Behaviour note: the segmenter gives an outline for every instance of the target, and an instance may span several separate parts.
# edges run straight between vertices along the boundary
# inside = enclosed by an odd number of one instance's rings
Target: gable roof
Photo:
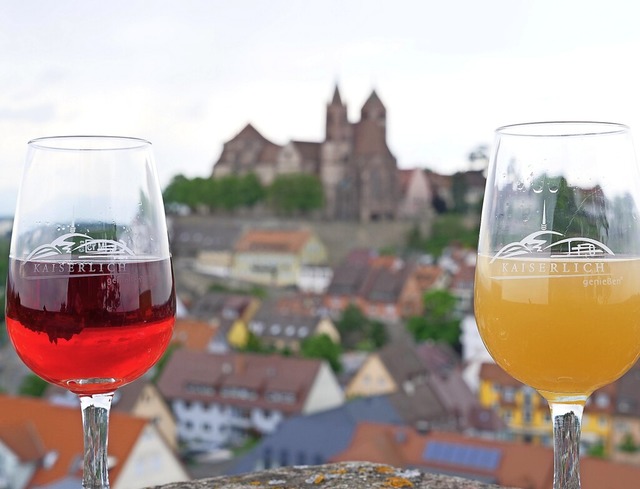
[[[218,326],[210,323],[194,319],[177,319],[175,323],[172,340],[172,343],[178,343],[191,350],[205,350],[218,331]]]
[[[247,123],[231,140],[236,140],[240,139],[247,140],[258,139],[264,141],[268,141],[251,123]]]
[[[480,381],[487,381],[497,383],[503,386],[516,387],[522,386],[523,384],[511,376],[498,365],[492,362],[484,362],[481,366],[479,375]]]
[[[322,143],[317,142],[313,142],[292,140],[291,143],[298,152],[304,161],[318,162],[320,159],[320,154]]]
[[[449,344],[442,342],[436,342],[432,340],[428,340],[420,343],[415,346],[415,351],[430,372],[442,373],[446,373],[460,366],[461,362],[458,354]]]
[[[414,268],[414,263],[406,262],[395,256],[379,256],[370,250],[364,249],[358,249],[352,251],[334,270],[332,279],[327,289],[327,295],[358,297],[371,302],[394,303],[398,300],[404,285]]]
[[[150,370],[150,372],[130,383],[118,388],[113,397],[111,408],[112,411],[119,411],[130,414],[145,387],[149,385],[153,386],[150,380],[152,375]],[[78,396],[67,390],[57,385],[51,384],[46,389],[44,395],[49,404],[59,406],[72,407],[80,410],[80,402]]]
[[[405,382],[423,378],[428,373],[426,367],[417,354],[414,346],[410,341],[400,340],[387,343],[378,353],[379,357],[385,367],[396,383],[398,385],[402,386]]]
[[[33,423],[28,420],[13,424],[0,424],[0,440],[13,451],[16,456],[23,462],[28,462],[35,461],[42,458],[46,453],[44,446]]]
[[[478,406],[477,399],[464,380],[460,371],[456,366],[456,354],[429,342],[417,346],[409,341],[396,341],[387,344],[379,352],[379,358],[400,389],[395,395],[394,401],[403,414],[405,420],[412,425],[427,423],[441,426],[454,424],[456,428],[460,425],[472,425],[472,410]]]
[[[257,300],[254,297],[240,294],[234,294],[219,292],[208,292],[197,299],[191,309],[191,315],[195,318],[206,321],[219,318],[236,319],[244,314],[247,309]]]
[[[188,401],[216,402],[220,404],[244,407],[259,407],[265,409],[277,409],[288,414],[301,412],[314,381],[320,370],[322,364],[321,360],[232,352],[220,354],[179,349],[174,352],[164,368],[158,383],[158,390],[168,399],[182,399]],[[248,400],[245,396],[230,396],[225,394],[234,389],[249,389],[255,391],[257,398]],[[273,394],[286,393],[292,395],[286,400]]]
[[[453,413],[449,412],[446,407],[440,400],[431,386],[427,384],[419,384],[407,389],[403,388],[389,395],[389,399],[407,425],[418,428],[426,426],[433,427],[445,427],[452,424],[452,419]]]
[[[236,252],[257,252],[280,253],[299,253],[312,237],[312,233],[308,230],[287,230],[265,229],[253,229],[244,233],[237,242],[234,248]]]
[[[238,157],[234,149],[240,144],[241,146],[245,143],[250,143],[259,150],[258,152],[252,151],[251,153],[253,161],[242,163],[257,164],[271,164],[275,163],[278,153],[282,147],[272,142],[265,137],[249,122],[230,140],[224,143],[222,152],[216,164],[235,162]]]
[[[359,291],[359,295],[366,300],[370,302],[395,303],[398,299],[405,283],[413,268],[412,264],[406,262],[394,256],[382,256],[372,260],[366,278],[362,283]]]
[[[57,451],[57,458],[50,468],[39,468],[30,483],[33,487],[53,483],[75,473],[69,473],[77,468],[76,460],[83,455],[83,440],[81,414],[80,409],[52,405],[40,399],[0,395],[0,413],[2,413],[2,425],[18,425],[31,422],[41,440],[43,449],[47,452]],[[111,412],[110,421],[109,453],[118,463],[108,472],[113,485],[148,421],[117,412]]]

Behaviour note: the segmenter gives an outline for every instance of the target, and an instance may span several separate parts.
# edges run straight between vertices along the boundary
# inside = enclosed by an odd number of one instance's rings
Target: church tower
[[[343,193],[348,182],[345,177],[353,149],[353,128],[348,119],[347,105],[342,102],[338,86],[336,85],[331,102],[327,104],[326,115],[326,136],[321,148],[320,176],[325,194],[325,215],[329,218],[343,218],[339,203],[339,193]],[[355,188],[350,193],[355,196]]]
[[[338,142],[348,140],[350,136],[350,125],[348,121],[347,106],[342,103],[340,93],[337,85],[336,84],[332,101],[327,105],[326,116],[326,141]]]
[[[354,125],[354,139],[353,164],[357,169],[359,186],[358,191],[358,202],[359,220],[364,221],[395,218],[397,205],[397,162],[387,145],[386,136],[386,109],[374,89],[362,107],[360,121]]]
[[[361,109],[361,122],[366,120],[374,122],[376,126],[381,129],[386,142],[386,109],[376,92],[373,90],[371,94]]]

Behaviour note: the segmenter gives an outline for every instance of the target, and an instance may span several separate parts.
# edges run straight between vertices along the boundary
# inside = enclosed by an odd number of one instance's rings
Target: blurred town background
[[[400,168],[387,143],[387,106],[373,89],[353,119],[338,85],[327,88],[330,98],[316,102],[324,107],[324,139],[275,144],[249,122],[223,145],[208,174],[198,177],[174,176],[164,191],[179,307],[173,340],[167,352],[150,374],[118,391],[114,399],[109,446],[113,489],[139,487],[222,474],[235,474],[279,466],[320,464],[335,461],[366,460],[530,489],[549,488],[552,480],[551,424],[547,404],[536,392],[514,380],[492,362],[479,337],[473,315],[473,283],[479,220],[489,148],[484,145],[468,148],[467,168],[446,176],[426,168]],[[83,450],[78,399],[31,374],[17,358],[2,327],[0,363],[0,488],[78,488]],[[582,440],[583,488],[611,487],[611,480],[629,488],[640,478],[640,369],[634,368],[619,380],[593,394],[585,411]],[[5,277],[12,219],[0,221],[0,274]]]

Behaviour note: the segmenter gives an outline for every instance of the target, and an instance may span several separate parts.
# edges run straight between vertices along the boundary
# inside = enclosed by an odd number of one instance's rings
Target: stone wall
[[[418,470],[406,470],[378,464],[353,462],[316,466],[286,467],[238,476],[225,476],[157,486],[157,489],[285,489],[384,489],[401,488],[424,489],[498,489],[499,486],[453,477],[423,473]]]

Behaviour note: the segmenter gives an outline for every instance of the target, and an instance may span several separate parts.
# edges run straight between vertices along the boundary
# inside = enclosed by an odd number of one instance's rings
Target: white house
[[[296,414],[310,413],[339,406],[345,401],[337,379],[326,362],[318,360],[232,352],[219,354],[207,352],[195,352],[184,349],[175,351],[164,369],[157,387],[171,406],[178,424],[178,437],[189,445],[213,449],[242,442],[251,431],[266,434],[273,432],[284,418]]]
[[[475,392],[478,390],[480,381],[479,377],[481,364],[489,362],[493,363],[493,360],[486,348],[479,334],[475,318],[472,314],[468,314],[461,320],[461,330],[460,341],[462,346],[463,364],[464,366],[463,377],[471,389]]]

